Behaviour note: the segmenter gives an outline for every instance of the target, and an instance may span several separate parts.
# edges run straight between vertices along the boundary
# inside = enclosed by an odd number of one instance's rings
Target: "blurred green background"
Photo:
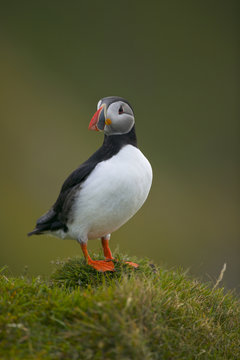
[[[1,210],[0,266],[8,265],[13,274],[21,274],[26,264],[31,274],[48,274],[51,269],[50,260],[81,254],[80,246],[75,241],[64,241],[46,236],[27,238],[26,233],[33,229],[36,219],[52,205],[66,176],[96,150],[103,140],[102,134],[90,132],[86,129],[99,99],[105,96],[118,95],[127,98],[134,107],[139,145],[152,164],[154,175],[153,187],[147,202],[134,218],[112,236],[111,247],[132,255],[147,256],[161,264],[189,267],[192,274],[215,281],[225,261],[228,267],[223,282],[230,288],[239,288],[240,262],[239,221],[238,132],[237,76],[238,62],[238,1],[69,1],[1,1],[1,35],[0,80],[1,94]],[[98,249],[98,240],[89,242],[90,249]]]

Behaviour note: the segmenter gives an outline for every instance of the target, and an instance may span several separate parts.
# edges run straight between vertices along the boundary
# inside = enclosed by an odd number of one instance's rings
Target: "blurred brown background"
[[[88,131],[87,127],[100,98],[110,95],[118,95],[127,98],[135,109],[139,146],[151,162],[154,170],[154,181],[149,199],[138,215],[113,235],[111,243],[113,249],[119,245],[121,251],[131,255],[148,256],[158,263],[176,266],[190,267],[191,274],[215,281],[225,261],[228,267],[223,282],[230,288],[240,288],[239,194],[238,161],[237,154],[239,137],[238,128],[237,80],[238,54],[238,1],[77,1],[2,1],[0,14],[1,38],[0,76],[1,100],[1,211],[0,265],[8,265],[13,274],[21,274],[26,264],[31,274],[45,274],[51,271],[50,260],[81,254],[78,244],[72,241],[64,241],[46,236],[27,238],[26,233],[34,227],[35,220],[52,205],[66,176],[96,150],[103,140],[102,135]],[[98,249],[98,240],[90,242],[90,249]]]

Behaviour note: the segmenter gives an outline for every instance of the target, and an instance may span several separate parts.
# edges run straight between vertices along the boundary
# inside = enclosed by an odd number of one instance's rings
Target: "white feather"
[[[139,149],[131,145],[127,145],[120,150],[119,153],[108,160],[100,162],[81,186],[74,202],[71,216],[73,220],[67,224],[69,230],[66,235],[66,237],[77,240],[85,243],[88,239],[92,239],[104,236],[116,230],[129,220],[140,208],[147,198],[152,182],[152,172],[151,165]],[[58,236],[62,237],[63,233],[58,232]]]

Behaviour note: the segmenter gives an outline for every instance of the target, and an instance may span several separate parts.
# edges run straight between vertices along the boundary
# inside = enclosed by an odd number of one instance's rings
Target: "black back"
[[[78,168],[70,174],[63,184],[59,195],[53,207],[45,214],[37,220],[36,228],[27,235],[40,234],[46,231],[52,231],[62,229],[67,233],[67,223],[72,205],[74,201],[76,192],[81,184],[91,173],[98,163],[109,159],[118,153],[123,146],[130,145],[137,147],[137,142],[135,130],[135,126],[134,125],[129,133],[120,135],[104,136],[104,141],[101,147],[87,160]]]

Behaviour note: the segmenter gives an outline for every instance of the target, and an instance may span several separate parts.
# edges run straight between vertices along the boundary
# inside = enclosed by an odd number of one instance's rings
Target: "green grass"
[[[240,303],[236,297],[222,288],[214,289],[210,286],[190,277],[182,270],[167,270],[153,265],[148,260],[131,259],[118,255],[120,261],[116,262],[116,272],[102,274],[87,266],[81,258],[68,259],[65,263],[59,262],[50,280],[44,280],[40,278],[29,279],[24,276],[20,278],[9,277],[4,270],[0,276],[0,359],[108,359],[135,360],[169,359],[173,360],[188,359],[240,359]],[[140,269],[134,269],[122,263],[122,259],[136,261],[140,264]]]

